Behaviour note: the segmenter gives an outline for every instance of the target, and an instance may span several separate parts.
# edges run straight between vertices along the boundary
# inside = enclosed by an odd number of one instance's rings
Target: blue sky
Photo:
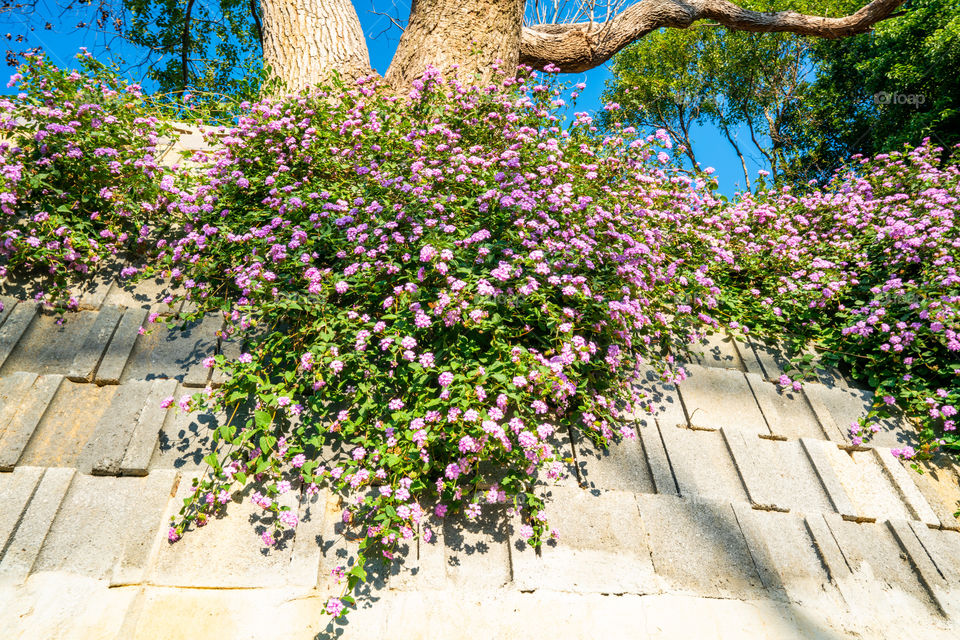
[[[59,66],[71,66],[80,47],[85,46],[96,56],[104,51],[105,36],[89,30],[77,30],[75,26],[82,16],[73,12],[64,12],[49,31],[41,27],[32,32],[26,31],[16,17],[8,13],[0,24],[8,30],[26,32],[27,41],[23,47],[42,47]],[[390,14],[405,19],[408,12],[406,0],[391,0],[387,3],[380,0],[354,0],[367,40],[373,68],[381,74],[385,72],[395,51],[400,33],[385,16],[374,13],[373,8],[385,13],[385,5],[392,4]],[[694,128],[694,150],[703,167],[715,167],[721,192],[729,196],[743,187],[743,175],[739,161],[720,131],[710,125]],[[572,82],[584,81],[587,87],[577,102],[577,110],[595,111],[603,107],[600,97],[610,73],[604,66],[583,74],[564,76]],[[759,169],[768,168],[756,154],[746,159],[753,179]],[[130,47],[115,46],[115,50],[129,58],[135,53]],[[141,81],[139,77],[129,77],[130,80]],[[6,94],[5,82],[0,85]]]

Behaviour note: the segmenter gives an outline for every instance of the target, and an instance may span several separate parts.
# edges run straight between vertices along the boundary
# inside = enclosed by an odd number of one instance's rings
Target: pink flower
[[[338,294],[342,294],[346,292],[349,288],[349,283],[345,281],[338,281],[335,285],[335,289]]]
[[[336,618],[340,617],[345,608],[345,607],[341,600],[337,598],[330,598],[327,602],[325,606],[326,613]]]

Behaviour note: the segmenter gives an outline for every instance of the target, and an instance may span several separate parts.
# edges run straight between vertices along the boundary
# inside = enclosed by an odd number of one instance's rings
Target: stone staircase
[[[57,318],[27,300],[35,286],[2,285],[0,320],[0,636],[4,639],[95,638],[523,638],[544,634],[564,638],[865,638],[960,638],[960,492],[958,469],[948,459],[924,464],[921,476],[892,456],[889,449],[916,443],[910,426],[890,419],[867,446],[853,446],[847,427],[870,407],[873,397],[828,369],[800,392],[784,392],[775,384],[784,363],[776,347],[716,334],[704,341],[688,366],[690,377],[677,385],[660,384],[651,372],[638,382],[656,395],[657,416],[632,416],[636,437],[604,451],[570,433],[559,442],[571,463],[567,480],[547,488],[549,521],[561,537],[536,551],[524,544],[504,511],[489,510],[478,523],[435,521],[433,542],[415,541],[403,549],[402,562],[376,574],[346,621],[332,622],[321,613],[327,598],[341,591],[329,573],[351,554],[335,496],[292,491],[280,497],[301,516],[296,530],[268,551],[259,544],[259,510],[238,497],[223,516],[170,545],[166,529],[203,467],[210,431],[224,416],[159,409],[160,398],[188,394],[222,381],[200,363],[210,354],[237,351],[218,337],[221,321],[211,315],[181,331],[147,323],[148,316],[180,310],[162,301],[170,292],[160,280],[124,286],[106,269],[84,281],[78,311]],[[206,145],[190,127],[165,160],[173,164]]]
[[[228,514],[170,546],[165,531],[202,466],[209,430],[221,417],[159,409],[159,399],[216,384],[200,361],[222,349],[219,318],[209,317],[182,332],[144,323],[149,312],[170,313],[164,283],[148,282],[132,287],[109,281],[82,300],[81,310],[59,318],[31,303],[4,296],[0,322],[0,627],[6,638],[176,638],[180,637],[517,638],[544,631],[571,638],[934,638],[960,635],[960,522],[952,516],[960,500],[958,470],[945,460],[918,475],[891,455],[889,447],[912,443],[911,429],[892,419],[868,446],[852,446],[846,426],[870,406],[872,396],[829,371],[797,393],[778,390],[779,359],[775,349],[711,335],[688,366],[690,377],[678,385],[660,384],[652,373],[640,381],[656,395],[657,417],[635,416],[636,437],[604,451],[574,436],[560,441],[571,462],[567,481],[547,488],[549,520],[562,537],[536,551],[522,543],[504,512],[490,511],[480,523],[436,522],[434,542],[414,542],[404,550],[404,562],[366,587],[347,622],[330,623],[320,612],[328,596],[340,593],[329,572],[349,556],[336,498],[293,491],[281,497],[302,517],[295,532],[270,551],[260,546],[257,508],[242,500],[230,505]]]

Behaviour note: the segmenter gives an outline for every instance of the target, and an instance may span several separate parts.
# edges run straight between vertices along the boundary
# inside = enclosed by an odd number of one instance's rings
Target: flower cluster
[[[108,257],[139,252],[150,245],[150,234],[169,222],[164,208],[173,186],[173,176],[165,175],[157,160],[159,139],[170,130],[144,104],[140,86],[123,82],[87,54],[79,54],[79,71],[57,69],[41,54],[27,54],[19,71],[8,83],[21,91],[17,96],[0,99],[0,280],[14,270],[49,274],[49,291],[37,291],[37,298],[58,301],[69,296],[67,285],[70,273],[86,273]],[[68,300],[67,306],[75,305],[77,300]]]
[[[463,86],[428,70],[409,98],[399,98],[371,78],[333,97],[323,91],[245,105],[247,114],[225,135],[199,186],[177,203],[179,210],[196,212],[177,242],[161,245],[156,267],[182,282],[199,313],[213,309],[223,312],[232,338],[245,343],[245,358],[215,357],[230,382],[197,402],[229,410],[246,405],[250,419],[216,429],[217,450],[233,452],[211,462],[214,471],[174,529],[180,533],[193,519],[217,507],[200,499],[256,475],[266,487],[256,502],[283,528],[282,483],[292,481],[309,491],[327,485],[347,497],[344,519],[362,533],[361,551],[390,553],[394,546],[420,532],[429,537],[426,517],[459,510],[472,520],[490,505],[504,505],[524,514],[523,537],[536,545],[549,533],[534,485],[566,474],[560,435],[575,427],[600,444],[633,432],[619,416],[625,407],[647,402],[629,382],[639,366],[661,363],[660,352],[682,347],[707,326],[716,326],[717,287],[689,255],[714,243],[696,221],[720,205],[702,180],[692,180],[659,161],[665,135],[641,137],[633,129],[602,137],[584,112],[565,128],[550,106],[559,91],[529,73],[488,88]],[[349,578],[362,578],[362,561]]]

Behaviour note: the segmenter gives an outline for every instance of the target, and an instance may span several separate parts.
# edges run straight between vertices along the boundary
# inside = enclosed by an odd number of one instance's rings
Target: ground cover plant
[[[673,381],[686,375],[676,359],[699,332],[711,327],[784,339],[795,352],[812,345],[878,390],[874,420],[896,405],[918,425],[924,446],[905,458],[959,449],[956,429],[960,236],[957,229],[960,170],[931,146],[857,161],[827,185],[757,191],[728,201],[715,195],[710,177],[680,171],[667,133],[645,135],[615,123],[600,131],[586,112],[562,123],[565,95],[550,80],[526,70],[515,80],[501,72],[494,86],[472,88],[430,72],[400,97],[373,78],[274,100],[238,104],[236,124],[214,140],[219,148],[198,171],[163,174],[147,156],[98,172],[73,170],[71,187],[25,189],[8,177],[0,194],[11,210],[58,213],[57,228],[23,214],[8,214],[0,231],[11,250],[4,263],[11,272],[36,264],[59,271],[73,264],[53,249],[41,251],[49,237],[90,238],[111,230],[115,240],[90,243],[87,265],[108,258],[121,241],[150,247],[142,273],[169,277],[181,285],[196,312],[223,314],[231,348],[205,362],[228,374],[224,386],[164,403],[223,412],[231,418],[213,431],[209,476],[200,482],[168,534],[172,542],[222,510],[245,488],[269,524],[261,541],[271,547],[298,523],[290,492],[330,489],[344,496],[343,520],[352,527],[357,559],[338,570],[345,594],[328,602],[328,613],[340,616],[373,558],[392,558],[398,546],[418,535],[429,542],[437,518],[460,511],[475,520],[487,509],[510,509],[522,538],[535,545],[552,535],[537,486],[567,473],[560,444],[571,428],[601,445],[633,435],[627,412],[642,411],[649,401],[630,381],[649,366]],[[32,175],[69,162],[70,120],[36,100],[70,104],[69,74],[43,63],[27,67],[24,95],[4,106],[7,114],[34,109],[31,136],[42,129],[63,136],[61,156],[23,156],[26,136],[13,137],[3,152],[21,164],[18,175]],[[114,122],[113,138],[127,141],[156,124],[156,114]],[[152,205],[134,209],[125,199],[83,200],[83,194],[126,190]],[[91,83],[123,96],[125,86],[98,66]],[[810,368],[800,356],[782,385],[801,385]],[[110,211],[116,227],[101,228],[91,211]],[[870,421],[855,426],[855,438],[869,438]],[[42,236],[41,244],[7,241]]]
[[[144,101],[141,86],[123,81],[83,51],[74,70],[56,68],[43,54],[27,54],[17,74],[11,77],[8,86],[18,88],[18,95],[0,99],[0,279],[12,270],[23,272],[31,270],[49,273],[49,290],[36,292],[38,299],[71,307],[77,304],[68,291],[69,275],[86,274],[106,258],[123,253],[143,253],[148,238],[169,225],[162,212],[173,178],[157,163],[160,138],[173,132]]]

